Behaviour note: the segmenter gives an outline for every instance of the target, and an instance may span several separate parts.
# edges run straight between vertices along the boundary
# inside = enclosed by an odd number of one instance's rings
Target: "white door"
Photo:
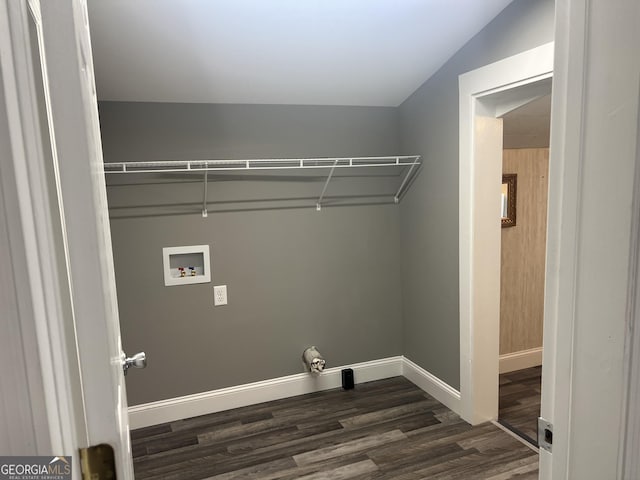
[[[96,99],[86,3],[82,0],[56,2],[32,0],[1,0],[0,5],[0,23],[6,27],[0,36],[0,49],[5,103],[4,110],[8,120],[7,136],[12,148],[11,166],[15,172],[15,188],[3,191],[17,206],[20,216],[10,224],[22,232],[30,286],[23,294],[35,312],[34,328],[40,360],[40,374],[48,427],[51,455],[74,455],[74,478],[79,478],[78,448],[107,443],[114,449],[118,479],[133,478],[128,429],[128,421],[117,305]]]

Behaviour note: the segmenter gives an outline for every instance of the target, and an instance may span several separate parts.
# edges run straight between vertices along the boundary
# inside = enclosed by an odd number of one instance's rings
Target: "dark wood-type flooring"
[[[338,389],[295,397],[135,430],[131,432],[136,479],[211,479],[332,480],[355,479],[435,480],[472,479],[538,479],[538,457],[535,452],[492,424],[472,427],[403,377],[389,379],[356,385],[354,391]]]
[[[499,422],[537,447],[537,420],[540,415],[541,395],[541,367],[534,367],[500,375],[499,400]]]

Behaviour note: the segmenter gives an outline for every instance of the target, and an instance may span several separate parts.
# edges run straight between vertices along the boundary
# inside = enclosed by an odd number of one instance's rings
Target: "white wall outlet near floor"
[[[227,285],[220,285],[218,286],[214,286],[214,306],[227,305]]]

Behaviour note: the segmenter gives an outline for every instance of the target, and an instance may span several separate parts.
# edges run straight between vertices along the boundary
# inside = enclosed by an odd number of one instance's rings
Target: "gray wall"
[[[306,345],[317,344],[332,366],[403,354],[454,387],[459,388],[458,233],[458,75],[465,72],[553,40],[553,0],[516,0],[398,108],[100,103],[100,111],[105,161],[201,158],[243,158],[422,154],[426,164],[399,209],[394,206],[366,206],[325,209],[319,214],[311,208],[283,210],[250,206],[244,211],[215,213],[205,220],[198,215],[201,186],[187,177],[174,184],[164,178],[146,178],[143,185],[118,186],[122,179],[110,180],[109,197],[124,347],[130,352],[146,349],[151,362],[146,372],[134,372],[127,379],[131,405],[300,372],[299,355]],[[212,245],[213,284],[172,287],[162,286],[161,247],[202,243]],[[217,200],[255,195],[264,200],[285,193],[307,205],[321,186],[320,177],[293,182],[284,177],[230,183],[219,177],[211,183],[212,210],[226,210]],[[214,284],[229,285],[229,306],[212,308],[212,288]]]
[[[330,367],[402,354],[402,319],[400,286],[399,209],[395,205],[327,208],[317,213],[314,208],[253,210],[211,214],[204,220],[199,213],[202,183],[166,183],[164,178],[144,179],[142,186],[130,176],[126,180],[109,178],[109,206],[152,205],[129,215],[126,208],[117,209],[111,225],[123,344],[128,353],[145,350],[150,361],[146,371],[134,371],[127,376],[128,401],[132,405],[302,372],[300,356],[305,346],[318,345]],[[99,104],[105,161],[200,158],[275,157],[396,154],[399,149],[397,108],[253,106],[114,103]],[[162,273],[162,246],[209,244],[211,249],[212,284],[164,287]],[[233,195],[236,190],[295,193],[301,197],[317,195],[320,184],[316,180],[291,182],[287,178],[269,182],[261,178],[254,182],[211,182],[211,195]],[[229,305],[213,308],[213,285],[228,284]],[[188,197],[183,215],[174,215],[175,204]]]
[[[122,102],[101,102],[99,106],[105,161],[206,158],[245,158],[308,157],[316,156],[397,154],[399,143],[398,111],[394,108],[372,107],[249,105],[172,104]]]
[[[458,222],[458,75],[553,40],[554,18],[554,0],[516,0],[454,56],[430,79],[400,106],[401,143],[403,151],[423,155],[424,161],[423,170],[401,205],[402,285],[404,324],[404,355],[455,388],[459,388],[459,327]]]

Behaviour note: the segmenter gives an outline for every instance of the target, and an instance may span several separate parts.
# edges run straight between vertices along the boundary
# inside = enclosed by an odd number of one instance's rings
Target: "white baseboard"
[[[536,366],[542,365],[542,355],[543,349],[540,347],[502,355],[499,358],[499,373],[506,373]]]
[[[340,387],[342,383],[341,372],[342,368],[353,368],[356,382],[360,383],[403,375],[403,356],[388,358],[327,369],[318,377],[305,373],[298,374],[185,396],[129,407],[129,428],[134,429],[250,405],[308,393]]]
[[[321,375],[316,377],[303,373],[185,396],[129,407],[129,428],[134,429],[260,403],[303,394],[336,388],[342,385],[341,370],[345,368],[353,368],[356,382],[361,383],[402,375],[433,397],[458,414],[461,408],[460,392],[403,356],[388,358],[327,369]]]
[[[402,357],[403,366],[402,371],[403,376],[456,413],[461,415],[461,399],[460,392],[411,361],[405,357]]]

